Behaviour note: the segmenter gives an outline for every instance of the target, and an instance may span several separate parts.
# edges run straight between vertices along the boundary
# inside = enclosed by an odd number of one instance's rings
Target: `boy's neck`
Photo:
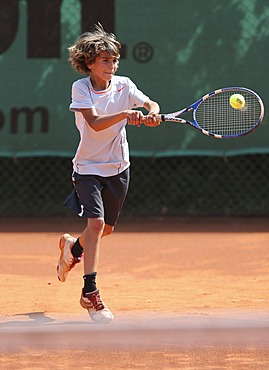
[[[91,76],[90,78],[92,86],[95,91],[102,91],[108,89],[109,85],[110,87],[111,81],[101,81],[99,82],[95,81]]]

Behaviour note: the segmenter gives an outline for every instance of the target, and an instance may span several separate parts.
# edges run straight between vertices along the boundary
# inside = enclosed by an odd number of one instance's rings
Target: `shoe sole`
[[[60,238],[59,243],[59,248],[61,251],[60,257],[57,265],[57,276],[59,281],[61,282],[65,282],[66,280],[66,278],[61,279],[59,275],[60,263],[61,260],[63,256],[64,251],[65,239],[66,241],[65,236],[66,235],[68,235],[68,237],[72,237],[69,234],[65,234]]]
[[[90,317],[95,324],[109,324],[114,318],[113,314],[109,311],[110,312],[109,316],[98,315],[97,313],[92,313],[92,312],[88,310],[88,313]]]

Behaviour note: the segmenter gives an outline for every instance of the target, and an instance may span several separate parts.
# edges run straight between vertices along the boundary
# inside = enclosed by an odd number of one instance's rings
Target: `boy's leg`
[[[104,303],[101,298],[99,291],[96,286],[96,277],[99,259],[99,251],[101,239],[104,235],[105,226],[103,218],[97,218],[95,219],[88,219],[86,228],[81,235],[81,244],[83,245],[84,259],[84,286],[81,295],[80,303],[83,308],[87,309],[90,316],[93,321],[101,323],[107,323],[113,320],[113,315]],[[68,234],[64,234],[60,240],[61,255],[57,267],[58,277],[60,281],[65,281],[68,273],[78,261],[72,254],[72,248],[77,240]],[[109,226],[106,231],[106,235],[112,232],[113,227]],[[71,260],[70,264],[67,263]]]
[[[105,224],[103,218],[97,218],[95,219],[88,219],[87,226],[83,241],[84,245],[84,285],[81,296],[80,303],[82,307],[88,310],[89,314],[93,321],[103,323],[107,323],[113,320],[113,315],[104,303],[101,298],[99,291],[96,286],[96,277],[99,259],[99,255],[100,243],[104,228]]]
[[[87,226],[86,231],[84,235],[83,245],[84,257],[84,274],[90,274],[97,271],[99,256],[100,241],[101,239],[104,227],[104,219],[100,218],[87,219]]]

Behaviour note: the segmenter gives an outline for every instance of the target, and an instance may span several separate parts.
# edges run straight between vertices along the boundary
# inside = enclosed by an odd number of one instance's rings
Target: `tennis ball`
[[[239,109],[243,108],[245,104],[245,100],[243,96],[240,94],[233,94],[230,98],[230,105],[235,109]]]

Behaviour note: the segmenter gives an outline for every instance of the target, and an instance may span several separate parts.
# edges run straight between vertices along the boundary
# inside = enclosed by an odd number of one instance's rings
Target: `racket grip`
[[[165,120],[165,115],[163,114],[159,115],[157,115],[156,118],[161,120],[163,123]]]

